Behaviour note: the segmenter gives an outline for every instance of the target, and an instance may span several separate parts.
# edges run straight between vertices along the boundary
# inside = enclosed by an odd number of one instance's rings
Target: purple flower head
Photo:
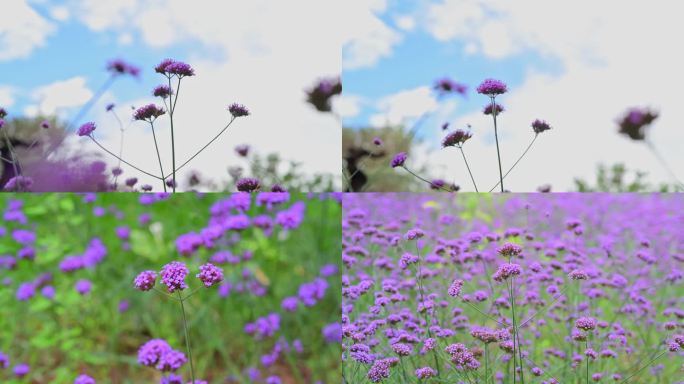
[[[148,341],[139,348],[138,353],[138,362],[142,365],[149,366],[153,366],[157,364],[163,354],[171,350],[172,350],[169,344],[165,340],[161,339],[153,339]]]
[[[107,112],[111,112],[114,109],[115,105],[114,103],[110,103],[108,104],[107,104],[105,109],[106,109]]]
[[[441,95],[447,95],[451,93],[457,93],[463,96],[466,96],[467,90],[467,86],[464,84],[458,83],[448,78],[444,78],[436,80],[433,89],[435,90]]]
[[[284,193],[288,191],[283,187],[278,184],[274,184],[271,188],[271,192]]]
[[[169,293],[173,293],[177,290],[182,290],[188,287],[187,286],[185,279],[189,271],[186,265],[181,262],[174,261],[170,263],[165,265],[164,265],[161,271],[161,283],[167,286]]]
[[[551,129],[551,127],[546,121],[538,119],[537,119],[533,121],[531,125],[535,134],[538,134]]]
[[[32,178],[25,176],[20,175],[10,178],[3,188],[3,190],[9,191],[22,192],[30,192],[34,182]]]
[[[139,68],[124,61],[119,59],[113,60],[109,62],[107,66],[107,70],[114,75],[121,75],[128,74],[135,77],[139,77],[140,70]]]
[[[55,294],[55,289],[53,286],[47,285],[48,286],[44,286],[41,290],[41,294],[46,298],[50,300],[51,300],[54,298]]]
[[[424,231],[419,228],[414,228],[408,230],[405,235],[405,239],[408,240],[415,240],[424,237],[425,235]]]
[[[164,109],[153,104],[149,104],[139,108],[134,112],[133,116],[135,120],[145,121],[152,122],[158,117],[165,114],[165,110]]]
[[[113,176],[121,176],[119,175],[123,174],[123,169],[120,168],[120,167],[116,167],[111,170]]]
[[[447,135],[443,140],[442,145],[444,148],[452,146],[459,146],[463,144],[472,137],[472,133],[459,129],[452,132]]]
[[[597,324],[597,320],[591,317],[580,317],[580,318],[576,320],[575,324],[576,328],[587,331],[596,329]]]
[[[152,191],[153,187],[152,186],[148,184],[145,184],[140,187],[142,191],[143,191],[147,192]]]
[[[209,287],[223,281],[223,273],[222,269],[217,267],[210,263],[205,264],[200,266],[200,273],[196,275],[200,280],[204,283],[205,287]]]
[[[137,184],[138,180],[137,178],[133,177],[129,178],[128,177],[125,181],[126,186],[130,187],[134,187]]]
[[[513,257],[518,256],[522,253],[522,249],[519,245],[512,243],[507,243],[497,249],[497,251],[501,256],[508,257]]]
[[[164,377],[161,378],[160,384],[184,384],[184,382],[182,376],[174,374],[170,373],[172,374],[168,374],[168,376]]]
[[[381,146],[383,145],[383,141],[379,137],[375,137],[372,142],[376,146]]]
[[[14,374],[16,377],[20,377],[20,378],[25,376],[30,372],[30,368],[28,364],[27,364],[21,363],[23,364],[17,364],[14,368]]]
[[[5,118],[7,115],[7,111],[4,109],[6,108],[0,107],[0,119]]]
[[[79,294],[84,295],[88,294],[91,290],[92,286],[92,284],[89,280],[83,279],[76,281],[75,288],[76,290]]]
[[[49,129],[50,127],[50,122],[48,120],[44,120],[40,123],[40,127],[43,129]]]
[[[126,312],[129,308],[130,304],[129,301],[125,300],[121,300],[118,304],[118,310],[121,314],[122,313]]]
[[[498,282],[502,282],[506,280],[510,277],[520,275],[522,272],[522,268],[518,264],[510,263],[505,263],[500,265],[498,269],[492,276],[493,279]]]
[[[458,297],[462,289],[464,283],[462,279],[457,279],[452,282],[452,283],[448,290],[448,294],[453,297]]]
[[[167,85],[159,85],[154,88],[152,92],[153,96],[160,97],[163,99],[169,98],[168,97],[173,94],[173,90]]]
[[[250,146],[246,144],[241,144],[243,145],[238,145],[235,147],[235,151],[239,156],[243,157],[247,157],[249,153],[250,149]]]
[[[277,376],[270,376],[266,378],[265,383],[268,384],[282,384],[282,380]]]
[[[96,380],[91,377],[85,374],[81,374],[74,380],[74,384],[96,384]]]
[[[258,179],[254,178],[245,178],[238,180],[236,183],[236,187],[238,191],[243,192],[252,192],[258,190],[260,187],[260,182]]]
[[[17,300],[21,301],[25,301],[31,298],[35,295],[36,285],[34,282],[26,282],[19,285],[16,292],[16,296]]]
[[[328,343],[342,343],[342,328],[340,323],[333,323],[327,325],[323,327],[322,332],[323,336]]]
[[[503,94],[507,92],[507,88],[506,84],[501,81],[493,79],[485,79],[477,88],[477,92],[491,97],[494,97],[498,95]]]
[[[96,128],[96,126],[94,122],[87,122],[82,125],[81,125],[77,131],[78,135],[81,136],[88,136],[92,134],[92,133]]]
[[[9,357],[5,354],[1,352],[0,353],[0,368],[5,369],[9,367],[10,363]]]
[[[659,116],[658,112],[645,108],[634,107],[627,110],[623,117],[618,120],[619,129],[619,133],[623,134],[637,141],[645,140],[646,134],[646,128],[650,126]]]
[[[395,155],[392,160],[390,164],[392,168],[395,168],[404,166],[404,164],[407,158],[407,154],[404,152],[400,152]]]
[[[379,359],[381,360],[376,360],[368,371],[367,376],[371,382],[376,383],[383,381],[385,379],[389,378],[390,374],[390,369],[391,365],[388,361],[388,359]]]
[[[143,291],[147,291],[151,290],[154,286],[156,281],[157,276],[156,272],[149,270],[142,272],[135,277],[134,282],[134,287],[139,290]]]
[[[399,343],[398,343],[391,345],[393,352],[400,356],[407,356],[411,355],[412,351],[412,347],[409,344]]]
[[[299,300],[295,297],[288,297],[284,299],[283,299],[281,303],[281,308],[286,311],[288,312],[292,312],[296,311],[299,305]]]
[[[166,351],[161,354],[155,368],[160,371],[164,372],[175,371],[181,368],[187,361],[186,356],[181,352],[171,349]]]
[[[342,90],[342,85],[339,78],[330,78],[328,79],[322,79],[312,88],[306,91],[307,95],[307,101],[312,105],[320,112],[330,112],[332,109],[332,105],[331,100],[333,96],[341,94]]]
[[[573,280],[584,280],[588,279],[588,275],[584,270],[578,269],[576,269],[572,271],[567,275]]]
[[[250,114],[249,110],[244,105],[236,103],[231,103],[227,108],[231,115],[235,118],[247,116]]]
[[[431,377],[435,377],[437,373],[436,372],[433,368],[429,367],[423,367],[415,370],[416,377],[420,379],[426,379]]]
[[[486,105],[483,109],[483,114],[488,115],[492,115],[492,114],[495,109],[497,115],[498,115],[506,110],[505,109],[502,105],[498,103],[494,103],[494,105],[490,104],[492,103]]]

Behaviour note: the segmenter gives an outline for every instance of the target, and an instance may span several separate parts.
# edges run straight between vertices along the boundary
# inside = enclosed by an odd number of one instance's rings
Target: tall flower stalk
[[[195,383],[195,373],[190,342],[190,338],[186,313],[184,304],[186,300],[196,293],[202,286],[196,288],[186,295],[182,293],[188,286],[185,280],[189,271],[186,265],[181,262],[174,261],[168,264],[164,265],[160,272],[161,284],[166,286],[167,293],[155,287],[157,277],[157,273],[153,271],[144,271],[138,274],[134,280],[134,287],[141,291],[148,291],[153,290],[171,299],[178,301],[180,304],[187,356],[190,368],[191,382]],[[223,281],[223,271],[209,262],[199,267],[199,272],[196,276],[202,283],[204,288],[208,288],[215,285]],[[185,359],[173,359],[178,363],[170,367],[170,370],[177,370],[185,361]],[[159,363],[155,367],[165,372],[169,370],[165,364]],[[159,361],[163,357],[157,357]],[[172,294],[176,293],[177,297]],[[156,363],[156,360],[151,362]]]
[[[498,163],[500,179],[501,192],[504,192],[503,178],[503,174],[501,162],[501,156],[498,135],[497,117],[498,111],[496,103],[496,96],[507,92],[507,88],[506,84],[498,80],[492,79],[485,79],[477,88],[477,92],[490,97],[492,111],[491,112],[493,119]]]
[[[195,71],[189,64],[169,59],[165,59],[155,67],[155,72],[162,74],[167,80],[167,85],[159,85],[153,89],[153,96],[161,98],[164,104],[164,108],[151,104],[138,108],[133,115],[133,120],[149,122],[152,133],[154,146],[160,172],[158,175],[144,170],[123,159],[121,149],[118,155],[106,148],[93,137],[96,126],[94,122],[89,122],[82,125],[77,132],[79,136],[87,136],[107,153],[114,157],[119,161],[161,182],[163,190],[167,190],[168,185],[175,194],[177,187],[177,172],[195,158],[219,138],[238,117],[249,116],[249,111],[245,106],[236,103],[230,104],[227,108],[231,116],[226,126],[206,144],[179,166],[177,166],[175,139],[175,128],[174,115],[176,110],[181,81],[184,77],[195,76]],[[159,117],[165,114],[169,115],[170,124],[172,165],[169,174],[165,174],[164,168],[154,122]],[[172,80],[176,78],[175,88]],[[122,131],[122,144],[123,142],[123,129]],[[121,122],[116,115],[121,127]]]

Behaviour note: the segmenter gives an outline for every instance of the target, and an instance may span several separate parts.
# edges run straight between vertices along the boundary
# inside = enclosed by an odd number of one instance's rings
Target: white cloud
[[[357,95],[344,94],[339,97],[333,100],[333,110],[342,118],[349,118],[356,117],[360,113],[363,102],[363,98]]]
[[[399,28],[405,31],[409,32],[414,30],[416,26],[416,21],[414,17],[407,15],[402,15],[395,18],[395,22]]]
[[[64,6],[53,6],[49,11],[52,18],[58,21],[68,21],[71,15],[69,10],[68,7]]]
[[[6,86],[0,86],[0,106],[5,108],[9,107],[13,105],[15,101],[14,96],[14,89],[10,87]]]
[[[409,90],[405,90],[382,98],[377,101],[376,108],[379,112],[370,117],[370,124],[377,127],[398,125],[420,117],[423,113],[435,110],[437,106],[437,102],[430,87],[425,86]]]
[[[55,26],[41,16],[24,0],[7,0],[2,2],[2,10],[0,13],[0,61],[8,60],[26,57],[35,49],[44,45],[48,36],[55,30]]]
[[[344,3],[346,21],[340,27],[344,32],[342,53],[343,57],[343,67],[348,70],[374,66],[383,57],[390,56],[394,48],[401,40],[401,35],[387,25],[376,15],[386,10],[386,3],[382,1],[353,0]]]
[[[422,26],[438,40],[462,42],[467,54],[480,54],[495,60],[534,53],[561,63],[561,71],[552,75],[537,72],[538,63],[531,61],[522,83],[500,98],[507,110],[500,118],[504,169],[515,160],[532,138],[530,123],[535,118],[546,118],[555,128],[541,136],[533,149],[506,181],[505,186],[515,191],[533,191],[539,184],[550,182],[556,191],[572,189],[574,176],[593,180],[598,162],[612,164],[623,161],[629,168],[649,171],[651,181],[668,181],[667,174],[646,147],[617,135],[615,120],[629,106],[650,106],[661,110],[661,116],[652,127],[651,138],[671,164],[684,164],[684,152],[678,150],[683,136],[679,122],[679,94],[684,85],[684,78],[679,75],[684,64],[684,56],[663,41],[684,33],[684,26],[679,21],[680,7],[677,3],[663,0],[648,2],[592,2],[585,0],[570,3],[523,0],[512,2],[504,0],[443,0],[434,2],[419,17]],[[473,124],[475,137],[464,147],[481,186],[493,187],[498,177],[491,119],[475,112],[458,118],[455,125]],[[459,184],[472,189],[459,154],[449,150],[438,150],[429,155],[430,164],[445,164],[442,176],[458,176]],[[681,180],[684,173],[675,167]]]
[[[304,90],[311,87],[317,78],[340,75],[341,69],[340,48],[341,34],[336,26],[338,1],[301,0],[292,2],[265,0],[234,2],[197,1],[190,5],[182,0],[160,1],[122,1],[115,7],[100,1],[78,1],[76,14],[91,28],[108,32],[140,34],[142,43],[156,47],[161,51],[182,44],[194,47],[182,58],[194,66],[197,76],[183,80],[176,117],[177,156],[181,161],[190,156],[223,127],[228,117],[226,105],[233,102],[244,103],[252,112],[251,116],[239,119],[220,139],[182,171],[180,176],[183,180],[190,170],[198,170],[216,180],[227,180],[227,166],[245,163],[234,155],[233,146],[247,142],[261,153],[277,152],[285,159],[299,162],[306,173],[325,172],[338,175],[341,168],[341,124],[332,114],[322,114],[306,103]],[[151,171],[158,169],[149,127],[135,123],[126,134],[126,156],[131,162]],[[99,124],[98,135],[109,148],[118,148],[118,126],[113,118],[104,114],[96,118]],[[170,136],[166,118],[159,120],[158,132],[165,169],[171,169]],[[129,105],[153,100],[117,100],[127,118],[130,114]],[[146,67],[143,76],[159,76]],[[141,95],[149,94],[149,90],[141,90]],[[166,54],[160,53],[160,61]]]
[[[37,105],[27,107],[26,112],[32,115],[36,113],[51,114],[61,113],[63,109],[77,107],[86,103],[93,95],[92,91],[87,87],[85,78],[81,77],[74,77],[69,79],[55,82],[39,87],[32,91],[31,97]]]
[[[133,41],[133,36],[129,33],[123,33],[119,35],[117,39],[117,43],[121,45],[130,45]]]

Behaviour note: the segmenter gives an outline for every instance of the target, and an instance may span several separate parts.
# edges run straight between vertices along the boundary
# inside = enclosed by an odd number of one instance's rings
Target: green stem
[[[124,160],[106,148],[95,139],[92,135],[88,135],[89,138],[94,142],[103,150],[107,153],[118,159],[125,164],[133,168],[142,173],[159,180],[164,180],[164,178],[153,174],[143,170]]]
[[[476,192],[479,192],[477,186],[470,168],[463,150],[462,144],[457,147],[459,148],[466,166],[472,182]]]
[[[495,98],[493,95],[491,98],[492,109],[493,123],[494,121],[495,138],[497,151],[498,167],[499,167],[500,181],[501,192],[504,192],[503,176],[500,151],[498,136],[497,120],[496,117],[497,115],[495,102]]]
[[[183,318],[183,323],[185,336],[185,340],[191,372],[191,379],[193,384],[195,383],[195,377],[193,361],[191,351],[189,339],[189,335],[188,331],[186,315],[184,308],[184,300],[181,293],[179,289],[178,294],[181,306]]]
[[[155,132],[153,124],[154,123],[150,121],[150,125],[152,130],[155,147],[156,152],[158,159],[159,164],[161,173],[161,175],[164,175],[163,167],[161,159]],[[165,193],[167,191],[166,187],[166,183],[164,179],[163,181],[162,179],[163,189]]]
[[[538,136],[536,133],[533,139],[528,146],[520,156],[515,162],[508,170],[503,176],[504,180],[508,175],[517,165],[523,158],[528,152],[531,148],[536,140]],[[496,182],[498,183],[488,191],[492,192],[496,187],[500,185],[500,182]]]

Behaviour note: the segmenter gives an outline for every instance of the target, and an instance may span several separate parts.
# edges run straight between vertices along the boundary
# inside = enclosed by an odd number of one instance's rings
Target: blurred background
[[[344,93],[333,109],[344,118],[343,155],[347,177],[360,162],[364,175],[373,180],[362,189],[385,191],[425,190],[429,187],[402,171],[389,169],[390,157],[400,151],[409,151],[409,165],[429,180],[437,178],[459,185],[462,190],[474,190],[458,149],[441,150],[441,141],[448,131],[468,128],[474,136],[463,146],[480,189],[489,190],[499,179],[491,115],[481,113],[490,98],[476,93],[476,87],[487,77],[501,80],[508,84],[508,93],[496,98],[505,108],[498,118],[504,172],[513,164],[534,137],[530,124],[535,119],[546,119],[553,129],[540,135],[528,154],[505,180],[506,189],[516,192],[543,190],[561,191],[586,190],[681,190],[684,171],[676,165],[684,164],[684,154],[680,150],[684,137],[678,113],[680,88],[684,85],[681,69],[684,59],[668,42],[684,28],[678,21],[678,4],[663,0],[645,3],[609,1],[597,3],[586,0],[565,4],[527,0],[512,2],[504,0],[427,0],[412,2],[389,0],[354,1],[346,9],[356,28],[345,31],[343,50],[343,73]],[[648,143],[618,134],[619,121],[633,107],[656,112],[660,116],[645,129]],[[462,92],[441,92],[433,86],[443,77],[465,87]],[[374,137],[382,137],[385,146],[377,149],[371,142]],[[663,161],[672,169],[673,177],[663,165]],[[442,131],[443,123],[449,123],[449,129]]]
[[[149,123],[132,121],[132,108],[161,100],[152,96],[152,88],[167,81],[153,68],[166,57],[186,62],[195,69],[196,76],[183,79],[174,120],[179,163],[190,157],[225,126],[230,116],[225,107],[234,102],[246,105],[252,115],[237,120],[222,137],[179,173],[180,189],[219,190],[231,189],[236,174],[278,180],[286,187],[310,191],[329,190],[339,185],[340,153],[340,121],[329,110],[330,82],[340,82],[340,33],[333,19],[335,3],[327,0],[282,2],[269,0],[243,1],[121,0],[108,1],[90,0],[12,0],[3,2],[0,25],[0,106],[7,111],[4,127],[28,176],[35,176],[33,190],[74,191],[102,189],[98,184],[114,182],[110,171],[118,164],[86,138],[79,138],[72,132],[88,120],[97,123],[96,138],[115,153],[119,153],[122,126],[126,130],[122,158],[147,171],[159,170]],[[170,170],[171,155],[168,116],[164,116],[155,123],[163,163]],[[106,67],[116,58],[139,69],[139,74],[111,76]],[[122,189],[122,180],[132,176],[161,190],[161,184],[123,165],[117,188]],[[250,147],[249,156],[242,156],[233,149],[240,144]],[[45,119],[51,124],[49,130],[38,127]],[[106,161],[106,167],[99,165],[88,167],[95,161]],[[2,157],[8,158],[4,136]]]
[[[181,309],[178,302],[167,297],[159,276],[155,291],[142,292],[134,288],[133,279],[144,270],[158,271],[173,260],[188,264],[186,296],[198,289],[185,303],[196,377],[212,383],[265,383],[267,377],[278,376],[283,384],[339,381],[341,281],[339,276],[341,244],[340,201],[329,194],[293,195],[203,194],[188,193],[168,195],[120,193],[62,194],[0,193],[0,211],[5,219],[0,229],[0,383],[72,383],[79,374],[87,374],[100,383],[160,383],[161,373],[138,362],[138,348],[151,339],[162,339],[186,355]],[[196,277],[199,266],[209,261],[223,270],[224,282],[204,289]],[[247,325],[271,314],[279,314],[280,323],[267,338],[247,333]],[[24,363],[30,367],[30,373],[21,379],[13,372]],[[187,363],[177,373],[187,380],[191,377]],[[80,281],[91,282],[88,291],[77,291]],[[286,310],[282,302],[287,298],[294,298],[294,306]]]

